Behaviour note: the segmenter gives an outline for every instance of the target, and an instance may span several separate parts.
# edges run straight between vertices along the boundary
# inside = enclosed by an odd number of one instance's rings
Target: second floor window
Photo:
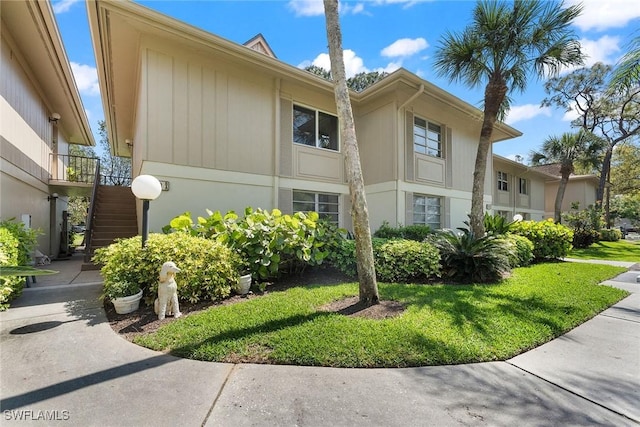
[[[296,105],[293,106],[293,139],[294,143],[337,151],[339,150],[338,135],[338,121],[337,117],[326,113]]]
[[[519,178],[519,193],[523,195],[528,195],[527,180],[523,178]]]
[[[414,141],[414,151],[420,153],[436,157],[442,157],[442,137],[441,126],[428,122],[420,117],[414,117],[413,137]]]
[[[508,174],[504,172],[498,171],[497,174],[497,186],[498,190],[504,191],[508,191]]]

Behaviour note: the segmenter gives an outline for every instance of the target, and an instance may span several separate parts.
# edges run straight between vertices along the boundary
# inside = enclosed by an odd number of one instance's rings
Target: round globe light
[[[133,181],[131,185],[131,189],[133,193],[138,199],[145,200],[153,200],[157,198],[162,192],[162,188],[160,183],[158,179],[153,176],[149,175],[138,175]]]
[[[523,220],[523,216],[520,214],[516,214],[515,216],[514,214],[513,220],[518,222]]]

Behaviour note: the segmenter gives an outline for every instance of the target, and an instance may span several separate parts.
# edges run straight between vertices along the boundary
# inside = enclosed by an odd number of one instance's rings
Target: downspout
[[[281,117],[281,111],[280,107],[281,103],[280,99],[281,81],[280,77],[275,79],[274,96],[274,150],[273,169],[272,208],[283,208],[278,206],[278,202],[280,165],[280,145],[281,131],[280,127]],[[287,207],[287,211],[292,207]]]
[[[396,147],[397,151],[396,174],[396,225],[400,225],[401,218],[404,222],[404,213],[406,210],[406,196],[403,201],[404,194],[401,191],[402,182],[404,181],[404,177],[400,177],[400,171],[404,171],[406,163],[404,158],[406,139],[406,134],[404,139],[402,138],[403,132],[399,130],[404,128],[404,118],[401,113],[404,109],[408,105],[420,96],[424,91],[425,85],[422,83],[416,93],[398,107],[397,116],[397,124],[400,124],[400,128],[397,133],[397,142]],[[400,208],[404,206],[404,210]],[[399,143],[402,139],[402,144]]]

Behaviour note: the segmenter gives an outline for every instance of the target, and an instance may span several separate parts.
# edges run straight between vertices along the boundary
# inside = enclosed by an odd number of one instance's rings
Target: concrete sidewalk
[[[97,298],[101,290],[100,284],[59,284],[27,289],[8,311],[1,313],[0,388],[2,425],[153,426],[354,426],[474,425],[507,426],[590,425],[637,426],[640,421],[640,299],[637,271],[623,274],[604,284],[626,288],[634,294],[558,339],[508,361],[466,365],[397,369],[341,369],[310,367],[209,363],[181,359],[139,347],[115,335],[107,322],[103,308]]]

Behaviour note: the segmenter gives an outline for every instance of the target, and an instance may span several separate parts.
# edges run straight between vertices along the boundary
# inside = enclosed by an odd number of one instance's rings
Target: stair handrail
[[[92,194],[87,219],[85,234],[85,262],[90,264],[91,260],[91,243],[93,231],[93,217],[96,203],[97,199],[98,188],[100,184],[100,160],[98,157],[96,164],[92,190]]]

